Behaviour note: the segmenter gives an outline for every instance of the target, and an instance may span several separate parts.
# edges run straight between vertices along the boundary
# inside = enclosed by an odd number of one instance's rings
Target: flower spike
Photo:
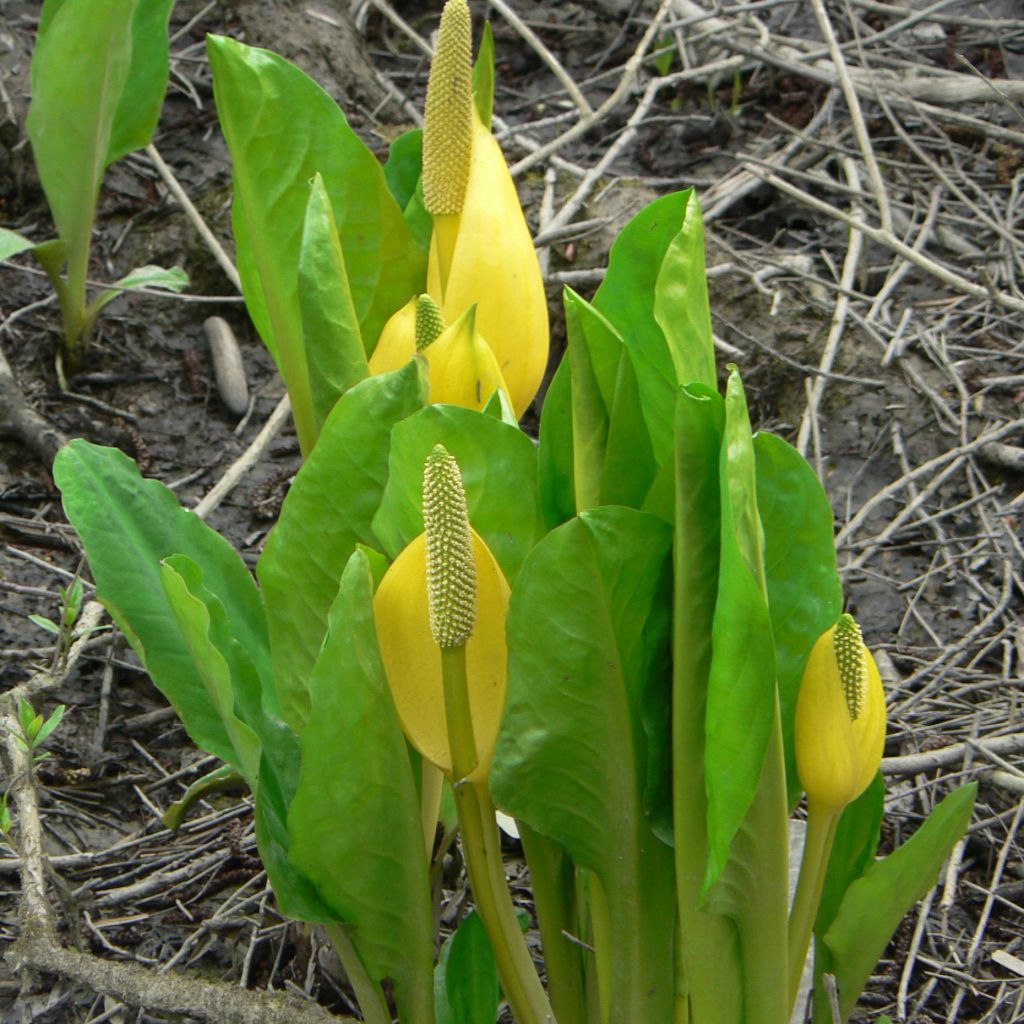
[[[437,47],[431,66],[426,97],[423,142],[423,193],[425,208],[433,215],[453,215],[461,212],[469,177],[472,142],[472,103],[471,22],[467,0],[448,0],[442,12]]]
[[[442,648],[452,648],[464,645],[473,631],[475,621],[476,575],[467,507],[458,463],[439,443],[426,459],[423,480],[423,514],[426,543],[426,567],[429,620],[434,641]]]
[[[415,308],[415,347],[417,352],[422,352],[442,334],[446,325],[440,308],[429,294],[423,294],[417,298]]]

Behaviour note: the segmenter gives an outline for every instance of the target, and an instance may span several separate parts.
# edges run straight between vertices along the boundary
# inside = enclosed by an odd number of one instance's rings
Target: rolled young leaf
[[[298,298],[312,402],[319,430],[341,394],[370,374],[350,289],[347,270],[329,197],[319,172],[313,179],[306,209],[298,263]]]

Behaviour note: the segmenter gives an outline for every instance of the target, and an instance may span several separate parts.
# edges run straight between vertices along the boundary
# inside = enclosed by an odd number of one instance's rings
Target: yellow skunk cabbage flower
[[[481,411],[496,390],[508,395],[508,389],[492,350],[476,328],[476,307],[471,307],[451,326],[445,327],[440,309],[431,297],[425,294],[411,300],[388,321],[368,365],[372,374],[386,372],[403,366],[418,352],[426,359],[429,369],[429,402],[453,404]]]
[[[877,772],[883,751],[886,723],[884,692],[875,661],[863,642],[860,630],[852,616],[845,614],[815,642],[805,667],[797,703],[795,725],[795,749],[799,777],[810,803],[825,811],[837,812],[858,797],[866,788]]]
[[[498,143],[481,120],[473,102],[469,11],[466,0],[447,0],[442,16],[437,47],[428,84],[423,140],[423,202],[433,218],[427,289],[441,307],[446,322],[451,323],[476,303],[478,329],[491,348],[508,388],[507,394],[517,417],[521,417],[538,391],[546,367],[549,343],[547,304],[538,260],[512,179]]]
[[[408,739],[424,757],[451,775],[452,759],[447,730],[441,648],[465,647],[466,675],[473,735],[476,747],[476,767],[467,777],[474,782],[486,778],[505,702],[507,683],[505,624],[510,590],[501,570],[485,542],[470,527],[458,464],[440,445],[427,458],[424,472],[423,507],[425,531],[402,551],[384,575],[374,598],[374,612],[380,653],[400,722]]]

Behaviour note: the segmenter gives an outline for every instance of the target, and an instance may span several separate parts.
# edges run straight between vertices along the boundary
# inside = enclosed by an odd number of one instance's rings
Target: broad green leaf
[[[495,77],[495,59],[493,35],[489,21],[485,21],[478,50],[477,58],[474,64],[472,78],[474,103],[478,114],[485,127],[490,130],[492,121]]]
[[[653,836],[643,810],[648,781],[649,740],[644,725],[649,703],[659,698],[662,717],[668,702],[652,681],[667,641],[669,527],[655,518],[628,508],[596,508],[550,532],[529,554],[513,590],[508,617],[509,659],[509,698],[491,769],[491,788],[498,806],[564,847],[576,865],[592,869],[602,882],[611,926],[609,1020],[671,1020],[674,899],[671,850]]]
[[[20,253],[35,247],[35,243],[8,229],[0,227],[0,262]]]
[[[358,542],[378,549],[380,545],[371,525],[382,497],[389,470],[388,459],[392,426],[421,407],[427,393],[422,360],[415,360],[396,372],[367,378],[342,396],[323,425],[320,439],[295,478],[256,568],[267,609],[276,688],[282,715],[294,729],[301,729],[310,714],[306,683],[325,636],[329,609],[336,596],[342,571]]]
[[[233,756],[228,762],[236,766],[253,792],[258,788],[262,743],[254,731],[237,716],[235,708],[235,685],[243,686],[255,677],[254,671],[245,654],[231,638],[220,605],[219,643],[213,638],[212,609],[203,601],[203,596],[210,600],[209,593],[202,596],[202,574],[195,562],[185,556],[177,555],[161,562],[161,579],[164,591],[194,664],[205,685],[208,702],[219,715],[233,748]],[[235,663],[229,665],[228,656]]]
[[[681,390],[677,400],[674,459],[666,463],[676,495],[667,495],[664,504],[674,517],[674,547],[672,747],[676,877],[680,921],[681,955],[691,1020],[717,1019],[724,1024],[738,1024],[742,1019],[742,992],[739,969],[738,938],[734,921],[701,905],[707,854],[707,800],[705,784],[705,728],[708,680],[711,666],[713,616],[718,589],[720,546],[720,456],[725,417],[723,400],[714,391],[695,385]]]
[[[223,605],[233,635],[253,663],[260,678],[263,704],[273,714],[276,704],[271,677],[266,621],[258,590],[242,560],[229,543],[190,512],[180,507],[173,493],[156,481],[142,479],[135,464],[121,452],[76,439],[58,453],[54,463],[54,478],[61,491],[66,514],[82,540],[97,587],[97,595],[124,632],[155,683],[173,705],[197,746],[231,762],[234,750],[184,642],[160,580],[159,561],[177,553],[186,554],[202,568],[204,585]]]
[[[715,358],[706,277],[703,228],[699,204],[695,189],[688,189],[683,195],[686,199],[679,231],[669,242],[655,283],[653,311],[655,320],[663,332],[675,369],[676,380],[681,384],[697,382],[714,389],[716,382]]]
[[[537,491],[537,452],[531,440],[516,427],[476,411],[449,405],[431,405],[411,415],[392,430],[388,481],[378,511],[373,520],[373,530],[389,557],[394,558],[423,530],[422,507],[422,483],[424,462],[436,443],[443,444],[459,463],[471,524],[489,546],[509,582],[513,582],[540,532]]]
[[[165,268],[154,265],[146,265],[135,269],[108,288],[103,290],[90,304],[91,309],[97,311],[126,291],[138,288],[162,289],[174,292],[181,292],[189,286],[189,280],[185,271],[179,267]]]
[[[571,383],[571,370],[568,357],[563,357],[549,384],[542,407],[539,432],[538,479],[540,510],[545,529],[553,529],[576,514],[574,491]]]
[[[365,350],[371,352],[387,318],[411,296],[424,290],[426,255],[411,235],[374,156],[357,137],[332,99],[300,70],[277,55],[213,35],[207,39],[218,114],[233,159],[233,219],[239,268],[250,314],[285,377],[302,436],[301,409],[310,403],[297,294],[297,270],[309,180],[319,171],[331,203]],[[309,421],[304,448],[307,454],[316,431]]]
[[[138,0],[131,22],[131,60],[128,78],[117,103],[111,138],[107,148],[106,161],[107,166],[130,152],[149,145],[160,114],[169,77],[168,44],[168,23],[174,0]]]
[[[764,533],[764,556],[769,610],[774,640],[790,805],[795,804],[800,792],[792,740],[796,700],[805,662],[816,639],[837,620],[842,610],[842,591],[836,567],[832,509],[817,476],[799,453],[784,441],[770,434],[760,433],[753,438],[757,477],[757,506]]]
[[[47,18],[45,35],[37,42],[32,64],[32,99],[26,124],[40,180],[61,239],[78,252],[88,247],[99,188],[113,136],[115,113],[130,74],[132,46],[131,23],[137,0],[67,0]]]
[[[681,231],[685,232],[691,193],[687,190],[657,199],[641,211],[622,230],[611,249],[607,273],[592,303],[617,329],[630,353],[637,378],[642,406],[655,456],[659,464],[665,461],[671,451],[677,387],[690,381],[678,377],[673,350],[655,316],[657,288],[662,267],[670,256],[670,268],[678,262],[678,254],[671,246]]]
[[[428,1020],[432,998],[433,939],[428,878],[418,798],[405,742],[390,695],[377,645],[372,606],[373,584],[369,561],[357,550],[348,562],[329,613],[327,634],[309,680],[310,717],[301,734],[301,770],[298,786],[288,812],[291,863],[315,883],[319,897],[350,929],[352,941],[366,970],[374,980],[392,979],[402,1020]]]
[[[279,910],[286,917],[318,923],[334,923],[338,916],[321,900],[314,882],[295,867],[289,858],[291,840],[288,832],[287,815],[298,785],[300,757],[298,738],[288,729],[283,729],[281,736],[272,748],[265,749],[261,765],[260,783],[256,796],[255,828],[258,849],[276,898]],[[275,755],[275,763],[270,758],[271,749]]]
[[[435,1012],[435,1024],[494,1024],[500,997],[499,981],[492,951],[483,923],[475,911],[470,911],[460,923],[455,933],[447,939],[442,947],[434,974]]]
[[[345,262],[328,196],[319,173],[313,178],[306,210],[298,264],[298,297],[311,394],[318,431],[341,394],[370,374],[350,291]]]
[[[841,1020],[846,1021],[891,937],[907,911],[931,889],[946,858],[967,827],[973,807],[978,784],[972,783],[951,792],[932,812],[910,839],[883,860],[876,862],[848,888],[836,915],[823,940],[830,953],[839,994]]]
[[[755,460],[745,399],[737,374],[730,376],[725,405],[725,420],[720,467],[721,523],[718,590],[714,613],[712,655],[707,696],[705,770],[708,805],[708,861],[705,885],[711,887],[727,860],[730,844],[752,800],[760,779],[776,704],[776,672],[771,626],[764,587],[763,543],[756,499]]]

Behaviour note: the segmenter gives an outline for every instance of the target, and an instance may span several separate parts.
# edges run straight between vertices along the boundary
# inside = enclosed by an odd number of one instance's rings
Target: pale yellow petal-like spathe
[[[427,597],[425,536],[421,534],[400,553],[382,579],[374,599],[374,613],[381,656],[401,725],[408,739],[423,756],[449,774],[452,768],[448,743],[440,649],[431,634]],[[474,782],[486,778],[505,703],[507,684],[505,624],[510,588],[485,542],[474,531],[472,535],[477,581],[476,623],[466,646],[467,677],[475,740],[479,763],[469,777]]]
[[[408,302],[397,310],[386,322],[373,352],[368,361],[369,370],[371,375],[394,371],[406,365],[416,352],[415,333],[415,324],[417,296],[413,296]]]
[[[492,350],[474,326],[474,311],[471,306],[455,323],[451,325],[431,344],[421,351],[429,366],[429,402],[434,403],[448,403],[481,411],[495,391],[502,390],[508,396],[507,386]]]
[[[860,711],[854,720],[851,715],[835,654],[834,639],[835,627],[831,627],[815,642],[804,671],[796,708],[794,742],[799,777],[809,801],[827,810],[838,811],[858,797],[870,783],[878,768],[884,744],[885,726],[885,706],[882,685],[874,660],[867,649],[861,645],[866,671],[866,684]]]
[[[508,388],[507,394],[518,418],[523,415],[541,384],[548,360],[549,336],[547,304],[538,260],[516,190],[499,145],[474,110],[471,167],[462,210],[452,217],[456,235],[447,282],[442,296],[436,244],[432,244],[427,287],[442,307],[446,321],[453,322],[471,305],[477,304],[477,329],[490,345]]]
[[[870,651],[865,648],[867,675],[865,699],[862,712],[852,724],[861,770],[857,783],[857,796],[866,789],[876,774],[883,754],[886,728],[886,710],[884,689],[876,663]]]

